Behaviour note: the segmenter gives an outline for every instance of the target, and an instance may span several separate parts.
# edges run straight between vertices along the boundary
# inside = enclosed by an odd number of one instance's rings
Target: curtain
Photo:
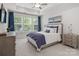
[[[38,31],[41,31],[41,16],[38,16]]]
[[[13,12],[9,12],[8,15],[8,31],[14,31],[14,13]]]
[[[0,22],[2,23],[6,23],[6,17],[7,13],[4,7],[3,8],[3,4],[1,4],[0,15]]]
[[[4,13],[3,23],[6,23],[6,16],[7,14],[5,10]]]
[[[0,8],[0,23],[1,21],[1,16],[2,10]]]
[[[0,22],[2,23],[6,23],[6,17],[7,13],[6,10],[2,10],[1,8],[0,13]]]

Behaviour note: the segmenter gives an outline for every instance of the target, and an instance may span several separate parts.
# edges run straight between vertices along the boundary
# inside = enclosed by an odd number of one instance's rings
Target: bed
[[[52,26],[48,26],[46,29],[46,31],[36,32],[31,32],[27,34],[27,36],[28,42],[29,42],[34,46],[36,47],[37,51],[40,51],[41,49],[54,43],[57,43],[61,41],[62,39],[61,40],[62,29],[62,25],[61,24],[59,25],[55,25],[51,27]],[[50,29],[50,33],[49,31]],[[52,32],[52,30],[53,30],[53,31]]]

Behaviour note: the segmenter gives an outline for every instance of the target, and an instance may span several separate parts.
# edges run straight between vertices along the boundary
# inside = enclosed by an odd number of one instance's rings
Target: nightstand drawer
[[[72,35],[68,34],[64,34],[63,37],[65,39],[72,39]]]
[[[64,40],[66,41],[63,41],[64,44],[72,46],[72,41]]]
[[[64,38],[63,41],[73,42],[72,41],[72,39]]]

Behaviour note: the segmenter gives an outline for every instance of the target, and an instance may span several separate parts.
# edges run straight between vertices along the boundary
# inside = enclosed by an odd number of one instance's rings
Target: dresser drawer
[[[64,38],[63,41],[63,43],[67,41],[70,42],[72,41],[72,39]]]
[[[15,54],[15,38],[16,40],[15,36],[11,36],[7,37],[8,36],[1,36],[0,39],[0,56],[14,56]]]

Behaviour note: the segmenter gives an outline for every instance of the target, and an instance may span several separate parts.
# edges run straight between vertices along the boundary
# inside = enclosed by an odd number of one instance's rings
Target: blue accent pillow
[[[45,33],[46,31],[46,33],[50,33],[50,30],[46,29]]]

